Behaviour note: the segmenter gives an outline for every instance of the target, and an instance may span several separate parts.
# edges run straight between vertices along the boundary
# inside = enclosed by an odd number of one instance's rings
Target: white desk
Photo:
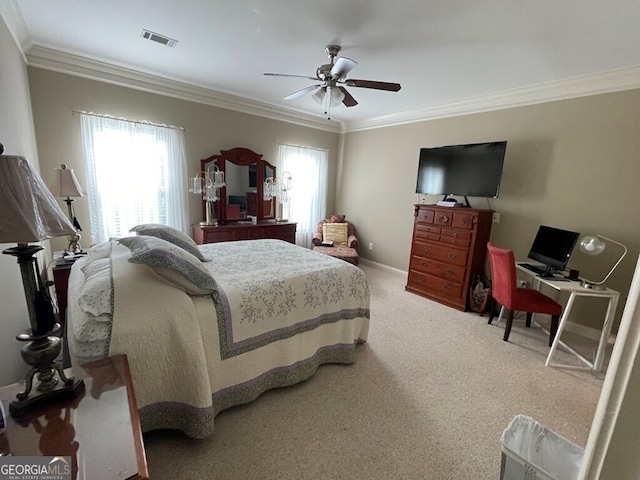
[[[598,372],[602,370],[607,342],[610,334],[619,297],[619,292],[610,289],[600,290],[586,288],[581,286],[579,281],[565,281],[559,279],[562,277],[552,278],[544,278],[516,263],[517,269],[533,277],[535,289],[539,289],[542,283],[558,291],[570,293],[570,295],[559,322],[558,329],[544,366],[568,368]],[[572,308],[576,298],[581,297],[596,297],[608,299],[608,305],[595,357],[592,362],[560,339],[569,317]],[[551,361],[558,345],[561,345],[583,362],[586,366],[577,366],[553,363]]]

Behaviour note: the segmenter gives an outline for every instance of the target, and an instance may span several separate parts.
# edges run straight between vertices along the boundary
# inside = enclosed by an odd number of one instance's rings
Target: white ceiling
[[[545,84],[548,92],[567,84],[564,80],[601,73],[617,69],[631,69],[635,78],[640,61],[640,3],[636,0],[541,0],[525,2],[509,0],[270,0],[109,0],[1,0],[12,2],[27,31],[22,45],[28,57],[33,48],[44,47],[268,104],[322,117],[324,110],[307,95],[287,102],[282,97],[314,83],[310,80],[262,76],[265,71],[314,76],[316,67],[327,62],[324,46],[333,42],[342,46],[341,54],[359,63],[347,77],[401,83],[402,89],[396,93],[348,87],[360,105],[350,108],[342,106],[331,109],[331,119],[353,124],[380,117],[399,118],[412,112],[426,112],[505,92],[525,92]],[[174,49],[141,38],[142,28],[179,40]]]

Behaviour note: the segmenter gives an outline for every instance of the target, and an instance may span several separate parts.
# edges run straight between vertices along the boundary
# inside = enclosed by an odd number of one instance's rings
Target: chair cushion
[[[359,263],[359,257],[356,249],[348,247],[345,245],[335,245],[337,246],[329,247],[315,246],[312,250],[322,253],[345,261],[357,266]]]

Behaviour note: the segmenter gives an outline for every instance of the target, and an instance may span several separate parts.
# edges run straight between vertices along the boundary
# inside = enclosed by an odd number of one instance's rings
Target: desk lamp
[[[81,237],[77,231],[82,231],[74,212],[73,205],[74,199],[87,195],[83,189],[74,173],[73,169],[68,169],[66,164],[62,164],[60,168],[55,169],[55,177],[50,189],[52,194],[57,197],[63,197],[68,209],[68,213],[69,219],[75,228],[76,232],[69,236],[69,243],[67,251],[76,254],[81,253],[82,249],[79,242]]]
[[[627,249],[623,244],[599,235],[593,236],[589,235],[582,238],[579,243],[579,250],[586,254],[594,256],[602,253],[606,247],[606,242],[611,242],[623,248],[623,253],[611,268],[603,280],[596,282],[584,279],[581,284],[583,287],[598,290],[603,290],[606,288],[604,284],[612,273],[622,260],[627,253]]]
[[[6,249],[1,253],[17,257],[20,269],[30,324],[30,328],[17,335],[17,339],[26,343],[21,350],[22,359],[31,367],[25,378],[25,388],[9,406],[10,413],[15,417],[21,416],[33,407],[60,397],[74,396],[83,384],[65,376],[61,365],[55,361],[63,347],[60,339],[61,325],[57,323],[50,296],[41,276],[35,254],[42,250],[42,246],[32,244],[58,236],[76,234],[74,228],[37,172],[24,157],[3,155],[4,147],[0,144],[0,238],[0,243],[17,243],[16,247]],[[39,393],[32,394],[33,385]],[[62,381],[58,382],[56,372]]]

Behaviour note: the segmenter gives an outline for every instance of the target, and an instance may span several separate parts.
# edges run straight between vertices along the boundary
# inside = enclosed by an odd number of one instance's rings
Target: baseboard
[[[407,276],[407,272],[400,269],[376,262],[360,257],[360,263],[373,268],[397,275],[405,277]]]

